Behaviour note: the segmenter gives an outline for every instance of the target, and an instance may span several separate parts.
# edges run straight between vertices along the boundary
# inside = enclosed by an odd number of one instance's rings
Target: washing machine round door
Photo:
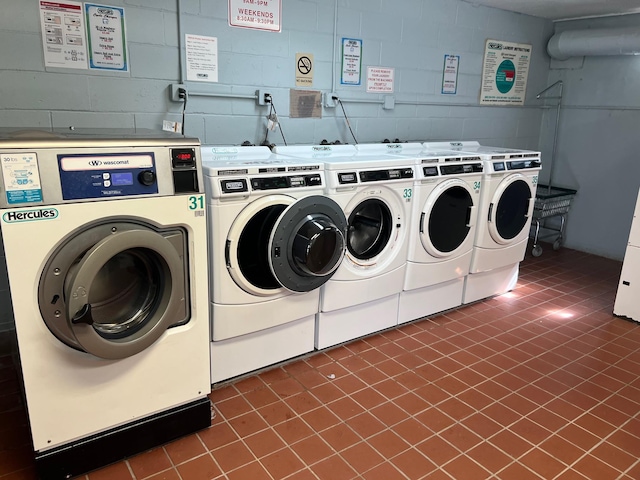
[[[283,287],[293,292],[307,292],[318,288],[329,280],[342,261],[345,251],[345,236],[347,224],[346,218],[340,206],[332,199],[322,196],[310,196],[297,201],[282,212],[272,231],[269,242],[269,263],[274,276]]]
[[[470,239],[470,232],[475,220],[476,207],[473,201],[473,192],[467,183],[459,179],[452,179],[441,183],[434,189],[428,197],[422,210],[419,228],[421,242],[426,251],[431,255],[437,258],[444,258],[456,255],[458,251],[466,245]]]
[[[347,248],[351,256],[358,260],[366,262],[380,255],[390,242],[394,228],[395,219],[387,203],[380,198],[372,197],[359,202],[349,214],[348,223]]]
[[[101,358],[120,359],[134,355],[151,346],[170,326],[187,322],[189,317],[189,305],[186,277],[187,266],[186,233],[181,229],[157,230],[153,227],[131,222],[111,222],[88,228],[74,235],[61,244],[51,256],[42,273],[39,290],[40,311],[47,326],[54,335],[69,346]]]
[[[290,196],[274,194],[258,198],[243,209],[234,222],[228,234],[226,251],[227,269],[237,285],[249,294],[266,297],[277,294],[284,290],[295,292],[309,292],[321,286],[331,277],[342,261],[345,249],[346,218],[340,206],[331,199],[321,196],[312,196],[296,199]]]
[[[526,228],[529,224],[529,220],[533,207],[535,197],[530,184],[522,174],[514,174],[504,179],[498,186],[489,207],[488,226],[491,237],[497,244],[506,245],[518,241],[523,235],[527,235]]]

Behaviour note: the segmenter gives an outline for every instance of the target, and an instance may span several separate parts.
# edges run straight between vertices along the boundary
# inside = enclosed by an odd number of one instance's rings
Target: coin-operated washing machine
[[[524,259],[535,200],[535,195],[539,172],[541,168],[540,152],[484,146],[474,141],[442,142],[424,144],[429,149],[448,148],[459,152],[482,156],[484,163],[484,171],[477,229],[469,276],[465,280],[463,303],[470,303],[494,295],[504,293],[513,289],[517,282],[520,261]]]
[[[476,230],[477,217],[482,185],[483,163],[479,156],[446,150],[440,151],[427,151],[420,143],[386,144],[388,149],[398,155],[405,155],[414,160],[416,169],[413,196],[413,208],[404,287],[399,300],[398,323],[403,323],[459,306],[462,302],[465,278],[469,273]]]
[[[0,224],[4,241],[26,404],[40,478],[66,478],[96,468],[210,425],[210,404],[208,292],[205,202],[198,140],[180,137],[143,137],[118,133],[104,135],[75,132],[72,136],[30,132],[0,139]]]
[[[274,154],[266,147],[222,147],[202,146],[208,199],[210,256],[212,342],[211,347],[211,369],[213,381],[217,382],[314,350],[315,318],[319,307],[320,287],[332,277],[343,259],[345,249],[346,219],[341,207],[332,199],[325,196],[325,175],[323,162],[299,160]]]
[[[343,261],[333,277],[323,286],[316,329],[316,347],[320,349],[341,343],[397,324],[398,300],[404,284],[414,173],[413,162],[405,157],[379,153],[359,152],[352,146],[346,145],[276,147],[276,151],[283,154],[324,162],[327,178],[327,196],[338,203],[344,212],[348,223],[346,240],[347,250]]]

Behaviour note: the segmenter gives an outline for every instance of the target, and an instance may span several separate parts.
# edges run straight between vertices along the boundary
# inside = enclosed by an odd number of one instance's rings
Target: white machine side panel
[[[392,294],[396,294],[402,291],[405,276],[406,264],[405,264],[393,271],[367,279],[347,281],[330,280],[321,287],[320,306],[320,311],[323,312],[333,311],[357,305],[361,305]]]
[[[203,210],[189,210],[189,196],[178,196],[58,205],[54,207],[58,212],[58,218],[9,224],[1,222],[4,240],[28,407],[35,450],[44,450],[205,396],[210,390],[208,298],[206,222]],[[50,252],[62,238],[78,227],[99,218],[133,216],[163,225],[177,225],[186,228],[189,238],[191,303],[192,317],[188,324],[170,329],[151,347],[137,355],[121,360],[104,360],[69,348],[52,335],[41,318],[38,306],[38,283],[42,269]]]
[[[213,383],[219,382],[282,361],[310,352],[314,349],[315,314],[311,316],[266,330],[223,341],[211,343],[211,374]]]
[[[212,330],[212,340],[217,341],[261,331],[315,314],[319,311],[320,288],[307,293],[295,294],[273,299],[263,299],[263,303],[255,303],[243,305],[223,305],[214,303],[211,310]]]
[[[404,323],[418,319],[460,306],[462,302],[464,283],[464,276],[451,281],[442,283],[419,289],[408,291],[404,291],[400,294],[398,318],[398,324]]]
[[[471,274],[466,277],[463,296],[463,304],[467,304],[493,296],[502,294],[512,290],[516,286],[519,272],[519,263],[505,267],[499,268],[486,272]]]
[[[640,246],[640,220],[637,218],[640,217],[640,191],[639,193],[635,209],[629,237],[628,241],[629,245]]]
[[[326,348],[397,325],[397,319],[399,295],[397,294],[370,302],[366,304],[330,312],[322,312],[318,314],[316,328],[316,349]]]
[[[638,299],[640,295],[640,247],[632,245],[628,245],[626,250],[620,279],[614,306],[614,314],[627,317],[640,322],[640,303]]]

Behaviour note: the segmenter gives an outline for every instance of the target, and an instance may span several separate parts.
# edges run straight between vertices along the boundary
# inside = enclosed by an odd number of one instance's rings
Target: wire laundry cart
[[[554,161],[556,157],[558,133],[559,128],[563,93],[563,81],[559,80],[546,88],[535,97],[539,99],[548,99],[557,100],[556,107],[556,114],[552,153],[549,163],[549,185],[538,184],[532,218],[532,228],[535,225],[532,253],[533,257],[539,257],[543,252],[542,246],[538,244],[541,228],[555,233],[545,235],[545,239],[555,237],[552,248],[557,251],[562,247],[563,237],[567,214],[577,190],[555,186],[553,186]],[[560,217],[560,224],[559,228],[547,226],[545,220],[553,217]],[[558,95],[554,97],[544,95],[556,86],[559,90]]]
[[[540,228],[556,232],[549,235],[545,235],[544,238],[555,237],[553,244],[553,250],[560,250],[563,240],[563,234],[566,221],[566,216],[570,208],[573,199],[577,191],[572,189],[538,184],[536,194],[532,219],[532,226],[535,221],[535,230],[532,253],[533,257],[539,257],[543,252],[542,246],[537,243],[540,238]],[[560,217],[560,224],[559,228],[550,227],[545,225],[545,218]]]

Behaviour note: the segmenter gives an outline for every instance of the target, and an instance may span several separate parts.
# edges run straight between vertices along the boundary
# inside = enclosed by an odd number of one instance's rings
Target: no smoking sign
[[[308,87],[313,85],[313,54],[307,53],[297,53],[296,56],[295,70],[296,82],[296,86]]]

